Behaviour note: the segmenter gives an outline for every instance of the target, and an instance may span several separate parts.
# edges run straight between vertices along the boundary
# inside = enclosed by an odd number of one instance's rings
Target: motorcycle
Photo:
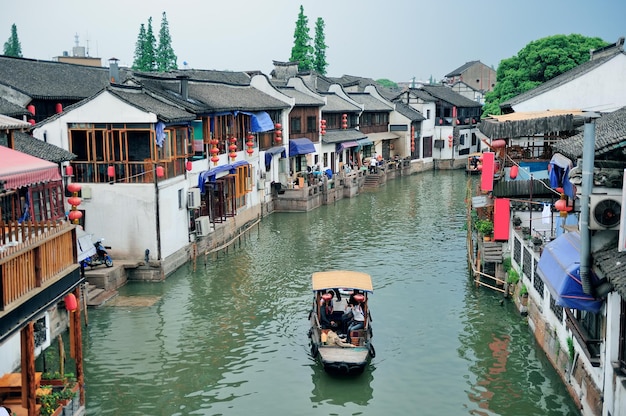
[[[113,262],[112,258],[111,258],[106,250],[112,248],[109,246],[104,246],[103,243],[104,239],[102,238],[93,243],[96,249],[96,254],[86,258],[82,262],[82,267],[85,268],[88,266],[93,268],[99,265],[104,264],[108,267],[113,267]]]

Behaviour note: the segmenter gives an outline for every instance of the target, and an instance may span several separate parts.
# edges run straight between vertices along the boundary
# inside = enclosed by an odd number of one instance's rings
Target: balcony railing
[[[0,310],[5,310],[9,307],[19,304],[28,299],[28,295],[37,289],[46,286],[69,273],[72,267],[78,267],[75,252],[76,240],[74,230],[75,226],[66,221],[56,222],[24,222],[20,224],[16,222],[0,222]]]
[[[73,169],[73,182],[86,183],[108,183],[112,182],[123,183],[153,183],[155,178],[158,180],[171,178],[185,173],[185,158],[175,158],[168,161],[162,161],[156,162],[148,159],[144,161],[99,162],[70,162]],[[163,168],[163,177],[158,177],[156,170],[158,166]],[[109,177],[110,172],[115,174]]]

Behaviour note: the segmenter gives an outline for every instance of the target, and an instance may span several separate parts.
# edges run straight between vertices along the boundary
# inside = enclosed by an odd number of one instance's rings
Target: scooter
[[[94,243],[97,253],[83,260],[82,263],[83,268],[89,267],[93,268],[99,265],[104,264],[108,267],[113,267],[113,262],[106,249],[112,248],[109,246],[104,246],[102,242],[105,240],[101,238]]]

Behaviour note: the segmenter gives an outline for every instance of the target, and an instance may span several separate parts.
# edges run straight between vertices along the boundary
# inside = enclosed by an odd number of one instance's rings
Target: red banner
[[[493,190],[494,168],[494,152],[484,152],[482,156],[481,186],[481,190],[487,192]]]
[[[509,240],[510,224],[510,200],[507,198],[499,198],[495,200],[494,209],[494,241],[503,240]]]

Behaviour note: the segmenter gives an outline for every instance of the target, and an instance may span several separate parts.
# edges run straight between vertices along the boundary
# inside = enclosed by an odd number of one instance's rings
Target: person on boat
[[[365,318],[364,314],[363,305],[364,296],[361,294],[357,294],[353,297],[355,304],[350,306],[352,314],[352,318],[350,323],[347,329],[347,342],[351,342],[350,336],[351,332],[364,328],[364,324]]]
[[[328,329],[337,327],[337,323],[331,319],[333,312],[332,294],[328,293],[324,293],[320,302],[320,322],[322,329]]]
[[[10,408],[4,406],[0,406],[0,416],[10,416],[13,414]]]
[[[349,343],[344,341],[339,337],[337,333],[331,330],[327,332],[327,345],[329,345],[333,346],[333,345],[346,348],[354,348],[355,346]]]

